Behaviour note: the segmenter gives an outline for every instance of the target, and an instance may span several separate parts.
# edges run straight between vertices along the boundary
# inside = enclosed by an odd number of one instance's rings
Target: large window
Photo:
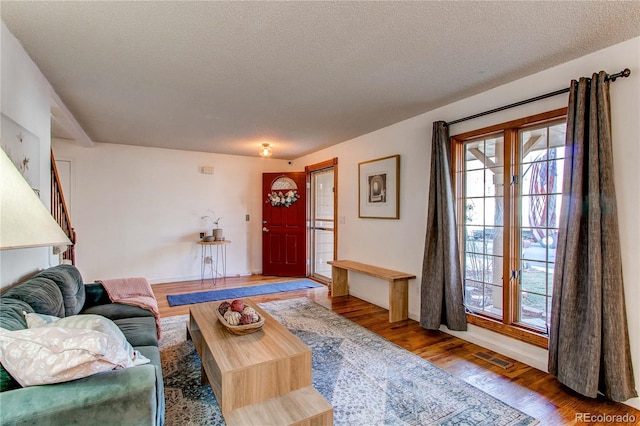
[[[551,309],[552,290],[559,215],[564,153],[566,108],[459,135],[453,137],[455,178],[459,234],[464,277],[465,304],[470,312],[469,322],[542,346],[546,346]]]

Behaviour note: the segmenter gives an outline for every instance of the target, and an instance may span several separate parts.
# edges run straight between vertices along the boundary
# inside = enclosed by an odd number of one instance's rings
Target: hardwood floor
[[[388,323],[388,311],[352,296],[331,297],[326,287],[251,297],[257,303],[299,297],[307,297],[423,358],[502,401],[540,420],[541,425],[561,425],[582,424],[597,425],[626,424],[640,424],[640,411],[626,405],[601,399],[596,400],[580,396],[561,385],[553,376],[519,362],[500,355],[504,359],[513,363],[512,367],[505,370],[473,355],[481,350],[491,354],[496,353],[440,331],[431,331],[421,328],[416,321],[410,320],[394,323]],[[166,295],[212,290],[211,280],[172,283],[152,285],[162,317],[185,314],[189,313],[189,305],[169,307]],[[216,289],[239,287],[285,281],[282,277],[257,276],[221,279],[216,282]],[[625,416],[629,418],[636,417],[632,423],[624,423],[612,421],[587,422],[589,416]]]

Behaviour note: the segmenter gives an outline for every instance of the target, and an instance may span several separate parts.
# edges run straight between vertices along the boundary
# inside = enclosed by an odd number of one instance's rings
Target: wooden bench
[[[348,260],[336,260],[326,262],[332,266],[332,281],[331,290],[332,296],[341,296],[349,294],[348,277],[348,271],[358,272],[390,282],[389,283],[389,322],[396,322],[408,319],[408,280],[417,278],[411,274],[387,269]]]

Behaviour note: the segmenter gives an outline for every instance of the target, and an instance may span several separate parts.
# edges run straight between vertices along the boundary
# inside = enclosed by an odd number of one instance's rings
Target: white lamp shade
[[[72,244],[56,221],[4,151],[0,150],[0,250],[23,248],[68,245]]]

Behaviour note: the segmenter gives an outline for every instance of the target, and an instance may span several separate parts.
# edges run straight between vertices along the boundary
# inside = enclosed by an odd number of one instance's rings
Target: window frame
[[[518,281],[510,279],[511,271],[520,269],[519,249],[521,242],[520,221],[514,205],[520,195],[520,185],[511,183],[505,188],[503,196],[504,200],[503,265],[502,285],[503,293],[503,310],[502,319],[479,312],[467,312],[468,323],[547,349],[548,345],[548,337],[546,333],[516,321],[518,304]],[[452,157],[452,177],[456,203],[455,207],[458,229],[464,228],[465,204],[464,180],[460,177],[464,172],[464,144],[480,138],[503,134],[505,185],[509,182],[505,177],[519,175],[519,131],[566,120],[568,111],[566,107],[458,134],[450,137]],[[465,247],[465,234],[459,231],[458,239],[460,250],[460,262],[464,265]]]

